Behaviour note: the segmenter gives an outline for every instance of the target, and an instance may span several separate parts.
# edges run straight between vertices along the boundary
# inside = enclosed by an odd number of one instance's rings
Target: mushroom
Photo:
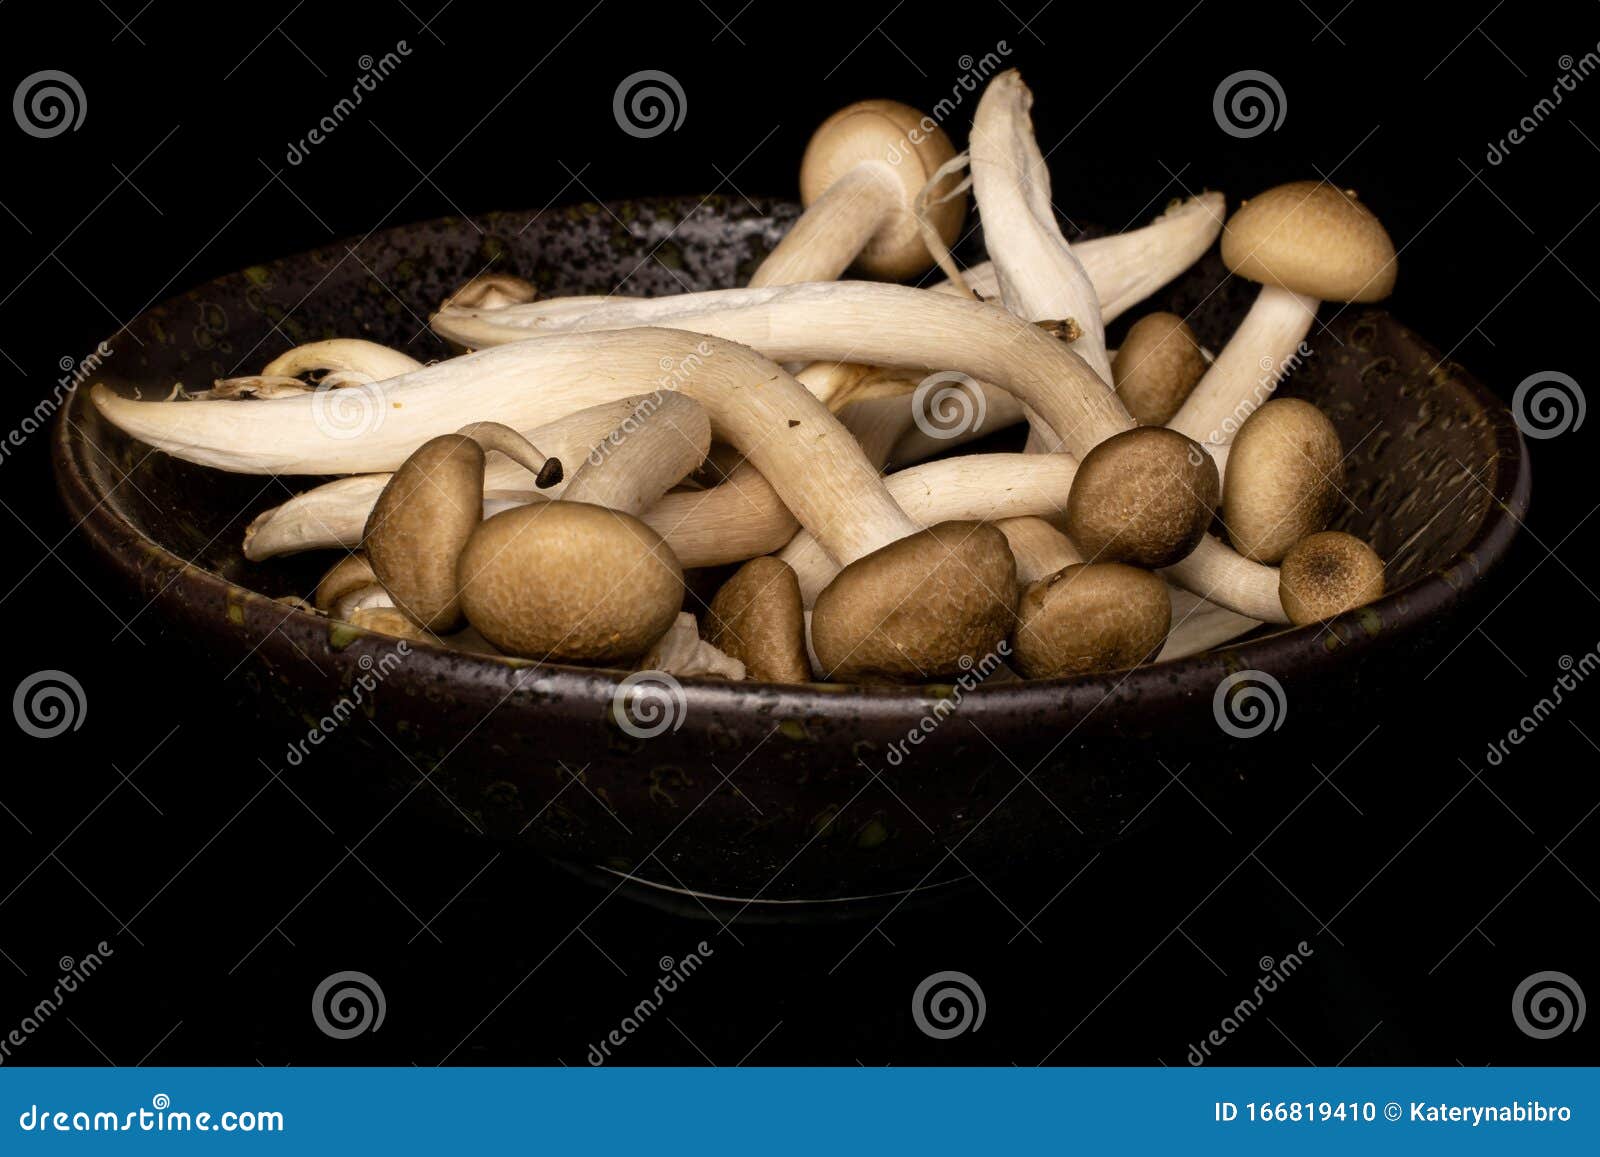
[[[1229,442],[1245,418],[1271,394],[1281,377],[1293,366],[1321,300],[1372,303],[1389,295],[1397,275],[1394,245],[1376,216],[1350,193],[1321,182],[1300,181],[1278,186],[1244,203],[1227,223],[1222,240],[1222,259],[1232,272],[1263,285],[1242,322],[1169,425],[1201,443],[1218,444]]]
[[[537,289],[531,282],[511,274],[497,272],[480,274],[469,279],[449,295],[440,305],[441,310],[452,308],[474,308],[493,309],[535,301],[539,295]]]
[[[377,582],[377,578],[366,556],[359,552],[353,552],[340,559],[320,580],[313,595],[313,605],[317,610],[330,611],[344,596],[357,589]]]
[[[395,601],[387,590],[381,583],[371,582],[349,590],[336,601],[330,611],[332,617],[345,621],[350,621],[352,616],[359,611],[396,607]]]
[[[344,381],[378,381],[422,369],[422,363],[406,354],[381,344],[361,339],[330,339],[298,345],[274,358],[261,370],[262,376],[296,378],[308,375],[341,374]]]
[[[1382,562],[1369,545],[1343,532],[1323,531],[1304,538],[1289,550],[1282,561],[1280,595],[1283,609],[1294,625],[1305,625],[1328,619],[1377,599],[1384,592],[1384,570]]]
[[[1207,368],[1206,358],[1193,331],[1184,319],[1175,314],[1159,311],[1145,315],[1131,326],[1118,351],[1112,366],[1116,392],[1135,421],[1142,425],[1165,426],[1177,412]]]
[[[1171,607],[1165,582],[1147,570],[1115,562],[1073,564],[1026,587],[1019,602],[1012,646],[1016,668],[1026,678],[1055,678],[1136,667],[1152,658],[1165,640],[1170,625]]]
[[[903,104],[881,99],[855,103],[831,115],[813,134],[801,164],[800,189],[805,212],[751,277],[751,287],[835,279],[853,262],[869,276],[899,280],[921,273],[933,263],[913,207],[918,194],[955,152],[946,134],[928,117]],[[947,246],[958,237],[965,212],[965,198],[950,198],[931,209],[927,219]],[[940,188],[955,185],[953,177]]]
[[[537,659],[612,665],[637,659],[671,628],[680,611],[684,594],[682,566],[660,537],[635,516],[700,464],[711,443],[711,424],[702,408],[685,395],[665,392],[647,401],[574,472],[560,501],[531,503],[496,515],[472,527],[453,572],[465,617],[489,642],[506,654]]]
[[[371,510],[363,534],[363,546],[374,573],[398,606],[423,627],[435,631],[452,629],[460,622],[462,609],[456,578],[456,559],[481,517],[485,450],[500,450],[540,476],[551,475],[550,459],[515,431],[494,423],[475,423],[463,432],[433,438],[414,451],[388,481]],[[559,462],[553,472],[559,478]]]
[[[795,571],[782,560],[766,556],[749,560],[726,581],[713,598],[700,630],[705,640],[742,664],[749,679],[766,682],[805,682],[810,679],[801,594]]]
[[[1147,567],[1168,566],[1189,555],[1205,535],[1221,494],[1217,463],[1191,440],[1165,427],[1140,427],[1106,438],[1081,461],[1066,509],[1066,532],[1091,561],[1120,561]]]
[[[639,664],[639,669],[660,671],[679,676],[715,677],[736,681],[746,678],[746,665],[701,638],[694,614],[681,611],[671,626]]]
[[[1227,479],[1223,494],[1222,516],[1230,541],[1244,557],[1268,564],[1279,563],[1294,544],[1325,527],[1338,506],[1344,475],[1342,451],[1336,428],[1316,406],[1298,399],[1276,398],[1266,402],[1245,420],[1229,449]]]
[[[409,640],[439,642],[434,636],[418,627],[409,616],[394,606],[369,606],[356,609],[349,615],[340,617],[352,626]]]
[[[948,521],[905,536],[876,551],[849,562],[817,598],[811,624],[811,639],[824,676],[841,681],[897,681],[953,675],[996,651],[1012,628],[1017,592],[1015,564],[1003,533],[983,523]]]

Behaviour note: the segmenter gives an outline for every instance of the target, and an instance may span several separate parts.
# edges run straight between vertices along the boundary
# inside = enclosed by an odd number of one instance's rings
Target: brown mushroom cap
[[[1119,348],[1112,366],[1116,392],[1133,418],[1141,425],[1164,426],[1178,411],[1207,368],[1207,363],[1192,329],[1183,318],[1168,312],[1155,312],[1140,318],[1129,330]]]
[[[503,512],[479,523],[461,553],[457,570],[465,618],[491,643],[507,655],[595,664],[620,664],[636,659],[673,625],[684,596],[682,568],[671,550],[653,530],[632,516],[588,503],[564,501],[535,503]]]
[[[346,620],[351,625],[364,629],[409,640],[430,641],[432,636],[414,623],[408,616],[396,607],[363,607],[351,613]]]
[[[1338,507],[1344,476],[1342,448],[1334,425],[1316,406],[1298,399],[1275,398],[1262,405],[1245,420],[1230,448],[1221,514],[1233,546],[1245,557],[1265,564],[1277,564],[1297,542],[1325,528]]]
[[[1353,536],[1340,532],[1325,531],[1308,536],[1289,550],[1280,567],[1280,597],[1284,610],[1294,625],[1304,625],[1328,619],[1377,599],[1384,591],[1384,564],[1370,546]]]
[[[479,445],[469,437],[453,434],[434,438],[420,446],[391,477],[370,512],[363,534],[363,546],[376,576],[400,607],[422,626],[436,632],[453,628],[462,618],[456,578],[456,559],[481,517],[485,456]]]
[[[905,210],[883,225],[857,258],[858,268],[872,276],[893,279],[910,277],[927,269],[933,263],[912,209],[916,197],[938,168],[955,156],[955,149],[944,131],[917,109],[890,100],[867,100],[852,104],[828,117],[813,135],[802,159],[800,178],[801,203],[810,207],[832,184],[857,164],[874,161],[887,162],[902,184]],[[937,203],[939,196],[953,188],[958,178],[951,173],[928,200],[927,219],[947,245],[955,244],[967,209],[964,196]]]
[[[1027,678],[1051,678],[1130,668],[1147,661],[1159,650],[1170,629],[1171,603],[1165,581],[1149,571],[1119,563],[1075,564],[1030,585],[1021,596],[1013,644],[1016,669]]]
[[[1092,562],[1117,561],[1148,568],[1170,565],[1188,555],[1204,536],[1218,503],[1220,484],[1216,463],[1200,445],[1182,434],[1163,427],[1140,427],[1109,437],[1094,448],[1081,462],[1068,499],[1066,532],[1083,555]]]
[[[748,679],[771,682],[808,682],[811,676],[805,648],[805,630],[802,600],[797,576],[790,564],[769,555],[749,560],[718,590],[700,627],[701,636],[711,645],[744,664]]]
[[[1396,253],[1391,239],[1375,215],[1355,198],[1354,194],[1320,182],[1300,181],[1277,186],[1244,203],[1226,223],[1220,247],[1225,264],[1238,275],[1325,301],[1370,302],[1388,297],[1396,277]]]
[[[317,610],[330,611],[340,599],[356,589],[376,583],[378,580],[366,556],[360,552],[354,552],[339,560],[320,580],[313,597],[313,604]]]
[[[1015,562],[1002,532],[982,523],[949,521],[902,538],[846,566],[817,597],[812,620],[812,643],[823,671],[836,680],[918,680],[953,675],[996,650],[1013,628],[1017,588]]]

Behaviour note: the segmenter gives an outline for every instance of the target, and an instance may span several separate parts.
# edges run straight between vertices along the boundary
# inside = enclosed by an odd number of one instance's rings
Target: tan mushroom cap
[[[1355,198],[1354,194],[1317,181],[1300,181],[1277,186],[1244,203],[1224,226],[1221,249],[1224,262],[1235,274],[1318,299],[1345,302],[1370,302],[1386,298],[1393,289],[1396,273],[1396,254],[1391,238],[1375,215]]]
[[[1116,393],[1137,423],[1147,426],[1163,426],[1176,414],[1208,366],[1195,334],[1184,319],[1173,313],[1155,312],[1140,318],[1129,330],[1118,350],[1112,367]]]
[[[1384,572],[1382,560],[1364,541],[1342,532],[1325,531],[1308,536],[1289,550],[1280,567],[1280,597],[1284,610],[1294,625],[1304,625],[1325,620],[1375,600],[1384,593]]]
[[[377,578],[367,557],[359,551],[347,555],[334,564],[318,583],[312,601],[315,608],[322,611],[329,611],[346,595],[357,589],[378,582]]]
[[[1215,462],[1200,445],[1182,434],[1163,427],[1140,427],[1114,435],[1097,445],[1081,462],[1068,499],[1066,532],[1083,555],[1091,562],[1124,562],[1149,569],[1173,564],[1189,554],[1204,536],[1219,500],[1220,482]]]
[[[956,155],[954,147],[942,129],[917,109],[891,100],[867,100],[852,104],[831,115],[814,133],[803,156],[800,175],[801,202],[809,207],[837,180],[860,162],[886,161],[901,183],[905,209],[877,231],[857,259],[857,268],[877,278],[902,279],[926,270],[933,262],[912,209],[916,197],[937,170]],[[953,173],[928,198],[927,220],[948,246],[958,238],[966,209],[964,196],[934,204],[959,181]]]
[[[409,640],[432,641],[433,637],[417,625],[404,613],[396,607],[363,607],[352,612],[345,621],[356,627]]]
[[[375,574],[399,607],[422,626],[436,632],[451,629],[461,621],[461,607],[456,576],[456,559],[481,517],[485,456],[479,445],[469,437],[453,434],[433,438],[414,451],[388,481],[368,516],[361,542]]]
[[[585,502],[538,502],[503,512],[478,524],[461,553],[458,568],[462,604],[467,620],[493,645],[510,656],[594,664],[623,664],[639,657],[674,624],[684,596],[682,568],[671,550],[651,528],[629,515]]]
[[[728,656],[743,663],[748,679],[770,682],[809,682],[810,671],[805,648],[805,629],[801,594],[797,574],[789,564],[769,555],[750,560],[731,576],[715,595],[700,628],[701,637]]]
[[[1324,528],[1339,507],[1344,479],[1343,455],[1339,436],[1331,421],[1314,405],[1298,399],[1274,398],[1255,410],[1241,426],[1229,453],[1222,513],[1230,541],[1244,557],[1266,564],[1277,564],[1296,543]]]
[[[902,538],[846,566],[817,597],[812,616],[812,644],[823,671],[832,679],[911,681],[954,675],[994,652],[1014,627],[1017,590],[1015,561],[1003,534],[991,525],[950,520]]]
[[[1020,599],[1013,642],[1015,664],[1022,675],[1029,678],[1052,678],[1124,669],[1140,665],[1156,654],[1169,632],[1172,605],[1165,581],[1149,571],[1119,563],[1089,563],[1070,566],[1029,586]]]

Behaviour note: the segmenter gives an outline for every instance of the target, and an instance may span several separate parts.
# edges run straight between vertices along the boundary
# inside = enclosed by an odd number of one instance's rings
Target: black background
[[[1434,676],[1284,761],[1285,806],[1270,816],[1213,814],[1175,786],[1148,833],[884,921],[781,928],[687,922],[589,888],[533,858],[415,821],[343,790],[349,769],[331,756],[274,783],[258,760],[270,751],[235,689],[198,677],[179,632],[109,595],[56,503],[42,434],[0,462],[0,601],[7,633],[0,689],[46,666],[73,671],[88,695],[85,725],[54,741],[12,732],[0,749],[0,1032],[50,992],[57,962],[109,941],[112,962],[6,1063],[584,1063],[585,1053],[651,988],[660,956],[679,958],[702,938],[715,950],[707,969],[617,1055],[621,1063],[1175,1064],[1252,989],[1259,961],[1310,944],[1309,966],[1217,1053],[1218,1064],[1561,1063],[1596,1059],[1600,1025],[1539,1041],[1518,1032],[1509,1005],[1519,980],[1553,968],[1600,995],[1595,687],[1584,687],[1500,768],[1483,754],[1599,637],[1593,420],[1533,446],[1534,508],[1514,555]],[[153,302],[224,272],[341,237],[427,217],[661,193],[790,194],[807,134],[833,108],[872,95],[928,106],[950,92],[971,58],[1002,50],[1030,83],[1061,210],[1120,229],[1188,191],[1220,187],[1234,200],[1282,180],[1322,176],[1358,191],[1387,224],[1402,254],[1392,311],[1506,396],[1530,373],[1559,370],[1593,386],[1600,192],[1600,77],[1585,80],[1497,165],[1485,156],[1600,38],[1594,6],[1410,6],[1374,1],[1100,6],[1031,0],[827,7],[765,0],[563,6],[383,3],[187,6],[160,0],[13,0],[0,9],[4,90],[42,68],[67,70],[84,86],[88,117],[77,131],[37,140],[5,123],[0,228],[0,426],[14,427],[73,360]],[[371,973],[388,998],[383,1029],[346,1042],[319,1033],[307,1007],[318,980],[344,968]],[[911,1022],[911,991],[944,968],[969,972],[988,998],[984,1027],[950,1041],[928,1039]],[[617,82],[641,68],[672,73],[688,100],[681,128],[646,141],[623,134],[611,114]],[[1220,131],[1211,98],[1224,76],[1264,69],[1284,88],[1287,113],[1278,129],[1241,140]],[[284,157],[377,56],[405,40],[411,55],[303,165]]]

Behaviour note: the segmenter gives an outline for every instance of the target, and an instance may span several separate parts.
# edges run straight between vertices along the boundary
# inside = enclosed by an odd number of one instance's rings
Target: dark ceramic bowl
[[[934,706],[950,689],[758,685],[687,679],[655,737],[629,735],[613,710],[622,673],[505,661],[418,645],[360,704],[377,727],[346,726],[367,757],[335,770],[475,825],[589,873],[786,912],[785,905],[892,896],[1010,867],[1028,868],[1060,849],[1117,836],[1185,764],[1246,789],[1286,734],[1314,743],[1319,713],[1347,714],[1401,677],[1406,665],[1439,653],[1454,614],[1504,556],[1529,497],[1524,444],[1499,399],[1382,311],[1326,310],[1308,357],[1284,390],[1318,403],[1350,446],[1348,506],[1335,525],[1366,538],[1388,562],[1389,595],[1321,627],[1272,630],[1206,655],[1114,675],[1028,683],[993,679],[967,692],[949,719]],[[739,284],[793,217],[794,208],[712,198],[640,201],[408,226],[244,270],[162,303],[132,323],[100,370],[111,387],[152,397],[258,367],[292,341],[362,335],[431,359],[447,353],[425,328],[427,314],[455,284],[488,267],[519,273],[551,293],[662,293]],[[312,556],[251,565],[239,550],[250,517],[320,480],[226,476],[155,453],[101,422],[80,391],[55,431],[54,467],[70,516],[127,591],[224,671],[236,670],[280,723],[311,726],[392,653],[395,642],[288,608],[273,597],[308,591],[330,559]],[[1255,288],[1226,278],[1213,257],[1149,304],[1191,314],[1205,343],[1220,347]],[[1214,698],[1224,679],[1247,670],[1275,679],[1291,726],[1243,742],[1219,725]]]

